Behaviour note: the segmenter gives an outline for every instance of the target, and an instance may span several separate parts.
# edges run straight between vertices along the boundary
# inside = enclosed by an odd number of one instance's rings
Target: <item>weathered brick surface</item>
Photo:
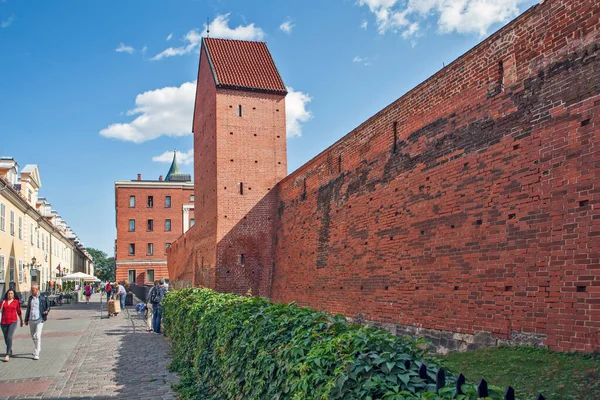
[[[188,233],[169,255],[170,270],[179,270],[181,276],[201,276],[191,283],[244,294],[249,288],[283,303],[291,301],[386,325],[457,333],[508,341],[539,339],[555,350],[596,350],[600,322],[600,191],[599,184],[600,144],[597,137],[600,124],[600,5],[592,0],[546,0],[374,116],[272,188],[246,203],[230,193],[231,186],[253,173],[247,162],[236,165],[236,159],[256,152],[251,138],[237,139],[235,127],[233,138],[221,136],[231,111],[214,107],[216,139],[210,138],[212,152],[201,153],[199,129],[195,128],[197,180],[203,168],[211,173],[196,190],[198,199],[205,192],[211,208],[202,216],[214,239],[200,269],[200,242]],[[243,250],[258,262],[242,269],[238,257]],[[275,238],[269,238],[269,218],[276,215]],[[261,142],[264,158],[276,148]],[[220,96],[199,85],[209,99]],[[195,124],[203,116],[196,109]]]
[[[229,291],[245,293],[249,290],[256,294],[268,295],[270,287],[270,273],[273,263],[273,246],[277,199],[274,189],[277,183],[287,175],[285,128],[285,99],[283,95],[216,88],[203,47],[201,54],[194,121],[196,211],[196,226],[176,242],[169,252],[171,278],[176,281],[217,288],[222,291]],[[242,105],[242,116],[238,116],[238,108]]]
[[[542,3],[386,108],[280,183],[281,204],[272,298],[276,301],[292,301],[374,321],[465,333],[486,332],[507,340],[514,331],[546,335],[544,343],[557,350],[593,350],[592,336],[600,330],[600,144],[598,137],[600,122],[600,6],[596,1],[554,1]]]

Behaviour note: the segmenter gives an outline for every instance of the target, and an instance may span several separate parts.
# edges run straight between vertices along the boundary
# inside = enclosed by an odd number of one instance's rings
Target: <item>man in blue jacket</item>
[[[31,294],[28,301],[27,309],[25,319],[25,325],[30,325],[30,331],[35,347],[33,354],[33,359],[38,361],[41,349],[41,337],[44,323],[50,310],[50,303],[46,295],[40,292],[38,284],[34,283],[31,286]]]

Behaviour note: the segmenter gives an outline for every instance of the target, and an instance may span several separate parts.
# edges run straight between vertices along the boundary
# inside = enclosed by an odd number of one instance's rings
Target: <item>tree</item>
[[[114,257],[108,257],[106,253],[100,250],[92,248],[85,248],[91,256],[94,262],[95,271],[95,275],[102,281],[111,281],[111,282],[115,280],[115,262]]]

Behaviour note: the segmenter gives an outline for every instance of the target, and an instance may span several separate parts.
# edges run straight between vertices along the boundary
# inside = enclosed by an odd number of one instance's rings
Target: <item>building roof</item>
[[[191,181],[191,176],[188,174],[184,174],[180,169],[178,164],[176,155],[176,151],[174,151],[174,155],[172,163],[170,168],[165,178],[165,181],[178,181],[182,182]]]
[[[287,91],[265,42],[235,40],[211,38],[203,38],[203,45],[208,56],[216,86],[221,88],[256,90],[286,95]]]

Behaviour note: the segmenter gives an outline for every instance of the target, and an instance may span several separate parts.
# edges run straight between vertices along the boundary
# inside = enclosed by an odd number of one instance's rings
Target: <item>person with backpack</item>
[[[158,290],[160,284],[159,280],[155,280],[154,282],[154,286],[150,289],[147,295],[146,302],[145,318],[147,327],[148,327],[147,331],[149,332],[153,332],[153,314],[151,304],[151,300],[154,290]]]
[[[166,291],[164,284],[164,279],[160,279],[159,286],[156,286],[151,289],[150,297],[150,301],[152,305],[152,310],[153,314],[152,319],[152,325],[154,333],[160,334],[160,328],[162,316],[162,302],[164,298]]]

